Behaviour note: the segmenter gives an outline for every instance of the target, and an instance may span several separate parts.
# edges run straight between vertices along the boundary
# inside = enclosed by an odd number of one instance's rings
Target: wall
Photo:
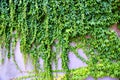
[[[13,79],[17,77],[23,76],[27,76],[34,68],[32,64],[32,62],[29,55],[29,57],[28,57],[26,65],[24,62],[23,56],[21,52],[20,51],[20,41],[19,39],[16,45],[16,47],[14,51],[14,57],[13,57],[9,59],[7,57],[7,51],[4,49],[6,48],[0,49],[0,80],[9,80]],[[70,61],[69,64],[69,68],[71,69],[75,69],[80,67],[84,67],[88,65],[87,64],[83,62],[75,56],[73,52],[69,52],[69,55],[68,56]],[[86,59],[86,60],[88,59],[86,55],[84,53],[82,49],[78,49],[78,51],[79,55]],[[61,62],[62,64],[61,58],[58,58],[58,64],[57,69],[59,70],[63,69],[62,68]],[[108,77],[103,77],[105,78],[100,78],[97,80],[117,80],[119,79],[115,79]],[[40,67],[42,69],[44,69],[43,63],[44,65],[42,58],[39,59]],[[53,61],[52,68],[54,71],[55,69],[56,71],[55,64]],[[90,77],[89,77],[85,80],[94,80],[94,78]],[[60,73],[62,72],[58,73],[56,73],[54,74],[64,75],[64,73]],[[73,46],[75,46],[75,43],[71,42],[73,43],[69,43]],[[4,58],[4,62],[2,64],[2,58]],[[55,47],[52,48],[55,50]],[[57,75],[56,77],[58,77]]]

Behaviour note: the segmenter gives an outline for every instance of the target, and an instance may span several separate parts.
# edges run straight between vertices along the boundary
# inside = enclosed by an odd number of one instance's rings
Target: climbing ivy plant
[[[113,24],[117,23],[120,19],[120,1],[118,0],[0,0],[0,47],[2,48],[6,48],[8,52],[8,58],[12,57],[13,51],[16,43],[19,38],[20,40],[20,44],[21,52],[25,55],[25,59],[29,53],[31,55],[37,72],[40,69],[37,67],[39,63],[38,61],[41,56],[44,61],[45,77],[48,80],[48,79],[52,80],[52,61],[58,57],[56,57],[59,51],[60,53],[61,51],[61,55],[63,71],[66,73],[66,79],[68,80],[70,71],[68,65],[69,61],[68,54],[71,48],[69,44],[73,40],[79,40],[79,42],[84,43],[87,50],[86,56],[87,55],[89,59],[89,61],[88,66],[93,68],[89,68],[92,70],[95,69],[97,70],[96,66],[94,66],[94,65],[102,63],[105,61],[112,64],[113,63],[118,63],[120,60],[120,40],[115,32],[110,29],[109,27]],[[56,46],[58,52],[53,52],[52,47],[55,43],[56,39],[58,42]],[[78,48],[76,47],[75,47],[73,51],[74,51]],[[106,66],[102,66],[106,69],[107,69]],[[86,36],[90,36],[87,39]]]

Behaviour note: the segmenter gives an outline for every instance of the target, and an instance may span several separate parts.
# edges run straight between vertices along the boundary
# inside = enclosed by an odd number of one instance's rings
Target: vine
[[[92,73],[97,73],[96,69],[97,70],[101,70],[100,67],[96,67],[96,65],[103,64],[114,64],[119,65],[120,57],[120,40],[116,33],[109,28],[112,24],[119,23],[120,17],[120,1],[118,0],[108,0],[104,1],[100,0],[67,0],[65,1],[53,0],[2,0],[0,2],[0,46],[1,48],[5,47],[8,52],[8,58],[11,58],[12,53],[11,49],[13,50],[15,46],[17,40],[20,39],[21,52],[25,55],[24,56],[25,60],[29,54],[32,57],[36,72],[39,72],[39,61],[38,63],[40,56],[44,61],[45,80],[46,79],[51,79],[49,80],[53,80],[52,61],[56,61],[57,57],[57,55],[61,54],[60,56],[62,60],[62,66],[63,70],[66,74],[66,79],[68,80],[71,73],[71,72],[68,66],[69,60],[68,56],[68,52],[72,49],[76,56],[83,60],[85,62],[87,62],[89,71],[92,72],[88,75],[97,76],[93,74]],[[80,46],[81,45],[77,45],[77,46],[73,48],[69,45],[72,40],[73,40],[80,43],[84,43],[84,47],[87,49],[86,55],[88,56],[89,60],[90,61],[85,61],[82,57],[78,56],[77,52],[76,51]],[[55,43],[57,51],[56,52],[52,50],[52,47]],[[110,74],[115,76],[115,77],[119,77],[120,74],[113,73],[113,75],[110,71]],[[101,68],[108,69],[106,65]],[[57,39],[58,43],[56,44],[55,42]],[[119,72],[118,66],[115,67],[117,68]],[[87,39],[86,36],[90,36]],[[15,40],[12,41],[13,37]]]

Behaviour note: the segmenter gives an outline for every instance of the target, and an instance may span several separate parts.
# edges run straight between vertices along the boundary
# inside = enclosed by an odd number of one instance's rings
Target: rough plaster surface
[[[3,49],[0,49],[0,80],[9,80],[16,77],[23,76],[27,75],[28,74],[27,71],[32,71],[33,69],[33,67],[31,59],[28,57],[27,64],[24,63],[24,61],[22,53],[20,51],[20,42],[18,39],[18,42],[17,42],[15,50],[14,49],[15,60],[17,64],[17,67],[16,65],[13,58],[9,59],[8,59],[6,55],[2,54],[7,52],[4,50],[6,49],[1,50]],[[79,59],[71,52],[70,51],[68,56],[70,61],[69,62],[69,68],[72,69],[78,68],[81,67],[87,66],[87,64],[83,62]],[[82,50],[83,49],[78,49],[78,52],[80,56],[81,56],[87,60],[87,57]],[[63,69],[62,68],[62,62],[61,58],[58,58],[58,64],[57,68],[59,70]],[[44,62],[42,58],[39,59],[40,67],[42,69],[44,69],[44,64],[43,64]],[[104,77],[106,78],[100,78],[97,80],[117,80],[119,79],[115,79],[108,77]],[[56,68],[55,69],[55,64],[53,61],[52,68],[54,71]],[[90,77],[89,77],[85,80],[94,80],[94,78]],[[6,59],[4,61],[4,63],[1,63],[2,58]],[[77,45],[74,43],[69,44],[73,46]],[[65,74],[61,72],[57,74],[63,75]],[[55,50],[55,47],[52,48]],[[29,78],[28,80],[30,80]]]
[[[70,59],[69,64],[69,68],[72,69],[79,68],[80,67],[84,67],[88,65],[76,57],[74,53],[70,52],[69,51],[69,56],[68,54],[69,58],[69,61]],[[84,53],[80,53],[82,54]],[[85,55],[83,55],[83,56],[84,56]]]

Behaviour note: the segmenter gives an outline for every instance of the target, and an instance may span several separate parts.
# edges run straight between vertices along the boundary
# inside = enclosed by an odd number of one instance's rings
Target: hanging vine
[[[108,0],[104,1],[100,0],[67,0],[66,1],[60,0],[1,0],[0,3],[0,46],[1,48],[5,47],[8,51],[8,58],[10,58],[12,54],[11,52],[15,46],[17,40],[20,39],[20,45],[21,51],[24,55],[24,58],[27,58],[28,54],[32,56],[34,67],[35,65],[35,71],[38,72],[39,70],[39,66],[38,68],[39,62],[38,63],[40,56],[44,61],[45,78],[46,80],[51,79],[49,80],[53,80],[52,61],[56,59],[58,54],[61,54],[62,64],[63,71],[66,73],[66,78],[67,80],[71,77],[69,77],[70,71],[68,64],[69,62],[68,53],[71,49],[70,44],[71,41],[76,39],[80,42],[86,44],[82,47],[86,47],[88,49],[86,53],[89,59],[88,67],[89,66],[89,70],[92,73],[88,75],[91,75],[96,72],[92,72],[93,69],[99,70],[99,68],[94,66],[100,63],[103,64],[101,63],[107,62],[107,64],[113,63],[114,62],[119,64],[120,58],[120,40],[116,33],[109,28],[112,24],[119,23],[120,17],[120,11],[119,7],[120,5],[120,1],[118,0]],[[56,53],[52,50],[52,46],[55,44],[57,49]],[[77,47],[73,48],[73,52],[81,45],[77,45]],[[54,43],[57,39],[58,43],[56,44]],[[113,76],[119,76],[120,74],[116,74]],[[16,40],[12,41],[12,39],[13,38]],[[87,39],[86,36],[90,36]],[[84,62],[88,62],[86,61],[84,60]],[[105,66],[104,67],[107,69]]]

